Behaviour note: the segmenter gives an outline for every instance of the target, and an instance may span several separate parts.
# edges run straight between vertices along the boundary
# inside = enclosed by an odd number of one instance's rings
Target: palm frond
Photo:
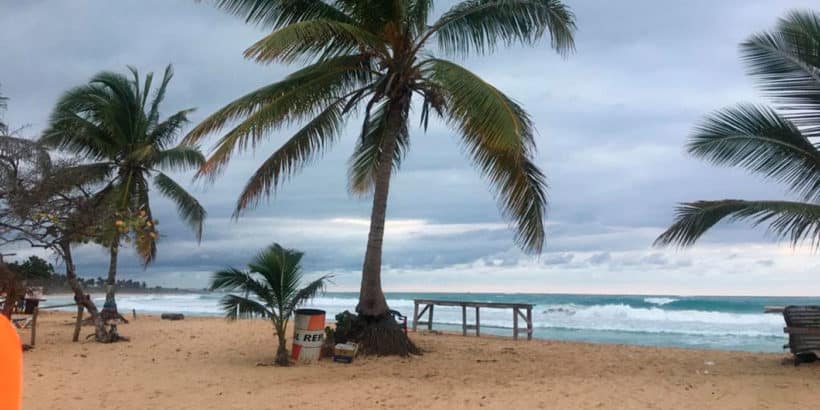
[[[206,211],[196,198],[189,194],[185,189],[163,173],[159,172],[154,178],[154,184],[162,194],[172,200],[176,205],[179,216],[194,230],[198,241],[201,241],[204,220],[206,216]]]
[[[688,146],[689,153],[719,165],[739,166],[773,179],[787,184],[791,190],[802,195],[806,199],[820,199],[820,152],[815,145],[810,142],[792,122],[782,117],[771,108],[748,105],[741,105],[736,107],[724,109],[708,117],[695,131]]]
[[[249,180],[242,191],[236,205],[234,216],[238,216],[241,211],[247,208],[256,206],[262,197],[269,197],[277,188],[283,180],[295,174],[315,158],[322,155],[335,140],[341,131],[344,120],[342,110],[343,99],[331,105],[298,131],[263,163]]]
[[[245,57],[259,62],[268,63],[276,62],[291,63],[299,60],[309,61],[321,56],[320,61],[336,58],[351,54],[357,51],[382,55],[386,55],[386,49],[382,39],[362,29],[355,25],[331,20],[316,19],[292,24],[275,31],[254,44],[245,51]]]
[[[425,66],[429,73],[429,81],[434,84],[445,98],[444,115],[451,126],[459,131],[467,152],[475,164],[489,180],[495,192],[504,216],[512,220],[516,227],[516,242],[526,251],[536,253],[541,251],[545,238],[544,226],[547,207],[546,182],[545,176],[532,161],[530,157],[534,151],[533,126],[528,114],[520,107],[499,91],[462,67],[444,60],[428,60]]]
[[[181,133],[184,126],[189,122],[188,115],[196,110],[193,109],[186,109],[178,112],[170,116],[165,120],[159,123],[154,120],[149,127],[147,139],[147,142],[161,149],[165,148],[177,140]]]
[[[159,117],[159,105],[163,102],[167,89],[169,83],[173,76],[173,68],[171,64],[169,64],[164,71],[163,78],[159,86],[155,91],[152,101],[150,109],[148,112],[147,117],[149,124],[157,124]],[[184,112],[183,116],[194,110],[191,109],[182,111],[171,117],[177,117]],[[150,89],[148,84],[146,87],[145,95],[147,95]],[[187,118],[180,123],[181,124],[187,123]],[[178,120],[173,120],[178,122]]]
[[[375,108],[374,112],[365,118],[363,126],[363,131],[348,162],[348,188],[351,193],[358,195],[365,195],[372,192],[375,182],[376,174],[379,168],[386,124],[386,113],[389,107],[389,102],[385,102]],[[396,147],[393,158],[393,172],[397,171],[409,147],[409,132],[406,120],[398,133]]]
[[[322,0],[276,0],[272,1],[262,0],[218,0],[215,6],[232,14],[245,18],[246,22],[260,25],[265,27],[278,28],[299,22],[321,18],[345,22],[351,22],[350,18],[334,5],[329,4]]]
[[[499,42],[507,47],[517,43],[527,45],[532,45],[546,34],[550,36],[552,48],[561,54],[566,55],[574,50],[575,17],[568,7],[558,0],[468,0],[456,4],[433,24],[430,33],[434,33],[437,39],[439,48],[446,53],[464,56],[471,52],[486,53],[494,51]]]
[[[744,59],[749,66],[750,74],[758,80],[765,93],[774,99],[778,108],[788,113],[790,118],[803,127],[809,128],[806,132],[813,136],[820,137],[820,14],[813,11],[793,11],[781,19],[774,30],[754,35],[740,45]]]
[[[681,204],[677,209],[675,223],[656,239],[655,245],[665,246],[666,245],[691,246],[704,234],[721,220],[736,221],[750,220],[754,226],[767,224],[769,233],[780,239],[789,239],[794,247],[806,240],[816,247],[820,246],[820,205],[806,203],[783,201],[750,201],[729,199],[717,201],[701,201]]]
[[[289,300],[298,292],[298,288],[302,275],[300,264],[303,253],[292,249],[285,248],[278,244],[274,244],[260,252],[248,265],[251,272],[259,274],[264,278],[270,289],[269,294],[272,303],[282,313]]]
[[[240,123],[219,140],[216,147],[200,171],[200,175],[215,176],[221,172],[235,150],[245,150],[267,135],[271,131],[316,115],[353,90],[367,85],[370,78],[370,60],[362,56],[351,56],[326,61],[309,66],[292,74],[282,81],[260,89],[236,100],[207,118],[186,136],[184,142],[190,144],[196,142],[207,134],[220,130],[227,122],[242,119]]]
[[[198,169],[205,161],[204,156],[198,147],[185,145],[181,145],[176,147],[156,152],[153,157],[146,163],[147,167],[160,169],[170,171],[183,171],[191,169]]]
[[[330,276],[328,275],[324,275],[317,279],[297,291],[290,300],[285,309],[285,316],[288,316],[300,305],[311,300],[321,293],[323,293]]]
[[[274,312],[264,305],[251,299],[231,294],[223,297],[220,301],[220,306],[228,320],[236,320],[240,318],[251,318],[255,317],[268,318],[275,316]]]

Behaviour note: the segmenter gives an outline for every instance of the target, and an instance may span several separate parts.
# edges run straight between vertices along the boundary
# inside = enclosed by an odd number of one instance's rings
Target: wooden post
[[[82,324],[82,319],[84,310],[84,306],[78,303],[77,308],[77,314],[74,332],[72,338],[72,342],[78,342]]]
[[[527,340],[532,340],[533,334],[532,312],[532,308],[528,306],[527,311],[527,328],[528,332],[527,336]]]
[[[34,348],[36,340],[37,318],[38,320],[39,307],[35,307],[34,309],[32,323],[31,341],[30,345]]]
[[[518,308],[514,307],[513,310],[513,339],[516,340],[518,339],[518,315],[519,313]]]
[[[137,316],[135,308],[133,308],[132,311],[132,319],[135,320],[136,320]]]
[[[480,336],[480,319],[479,308],[477,305],[475,308],[475,317],[476,325],[475,323],[476,336]]]
[[[431,304],[427,306],[429,306],[428,321],[428,330],[432,330],[433,322],[433,317],[434,305]]]
[[[463,336],[467,336],[467,331],[466,312],[466,305],[462,305],[462,330]]]
[[[413,321],[412,328],[413,326],[413,331],[416,332],[417,330],[417,325],[419,313],[418,311],[419,309],[419,305],[417,301],[414,301],[414,308]]]

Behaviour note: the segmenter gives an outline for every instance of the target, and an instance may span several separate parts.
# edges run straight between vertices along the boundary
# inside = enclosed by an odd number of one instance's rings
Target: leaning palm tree
[[[106,304],[116,310],[115,289],[118,255],[121,244],[134,238],[137,251],[146,266],[156,258],[157,229],[150,205],[150,179],[159,193],[176,204],[179,215],[195,232],[197,239],[201,238],[202,226],[206,213],[201,204],[177,182],[163,171],[181,171],[198,168],[204,163],[204,157],[198,148],[181,144],[173,147],[192,109],[181,110],[161,121],[159,107],[165,96],[167,87],[172,77],[172,68],[169,64],[159,85],[151,96],[153,74],[147,74],[142,85],[138,71],[130,66],[131,78],[118,73],[102,72],[94,76],[88,84],[71,89],[61,96],[51,115],[50,123],[41,140],[45,145],[62,149],[91,162],[83,166],[107,173],[111,177],[97,195],[109,201],[116,214],[104,226],[100,242],[109,249],[110,259],[106,288]]]
[[[768,225],[768,230],[778,238],[789,240],[793,246],[806,242],[820,247],[820,14],[809,11],[794,11],[781,18],[774,30],[754,35],[740,45],[742,54],[750,69],[750,74],[759,81],[765,94],[774,100],[774,107],[743,105],[724,109],[710,116],[696,129],[688,146],[688,153],[719,165],[738,166],[783,184],[802,201],[752,201],[732,199],[684,203],[678,209],[674,224],[656,240],[656,244],[688,246],[694,243],[706,232],[721,220],[748,220],[754,225]]]
[[[229,320],[235,320],[240,317],[260,317],[270,319],[277,334],[278,346],[275,358],[276,365],[289,365],[289,356],[286,344],[286,332],[288,323],[297,306],[313,298],[323,290],[328,277],[324,275],[301,288],[303,273],[300,263],[304,253],[291,249],[286,249],[278,244],[274,244],[256,256],[248,266],[248,270],[244,271],[234,268],[230,268],[214,273],[210,290],[238,291],[245,296],[228,294],[221,301],[221,307]]]
[[[413,348],[389,314],[381,283],[382,247],[391,174],[398,169],[410,145],[410,110],[415,102],[424,130],[431,116],[442,119],[460,136],[465,151],[494,188],[503,213],[515,226],[517,243],[530,252],[541,252],[544,240],[544,221],[547,202],[545,177],[534,162],[535,144],[533,122],[523,108],[496,88],[462,66],[434,55],[462,56],[490,53],[499,45],[532,45],[549,35],[552,48],[564,55],[573,50],[574,14],[559,0],[471,0],[458,3],[430,24],[433,0],[303,0],[216,0],[217,6],[273,31],[246,50],[244,56],[261,63],[286,63],[305,62],[309,65],[276,82],[240,97],[207,118],[187,135],[186,141],[193,143],[231,123],[239,122],[222,136],[198,174],[213,178],[221,172],[235,152],[254,146],[275,131],[294,124],[304,125],[265,160],[246,184],[236,204],[235,215],[256,204],[337,141],[351,112],[359,112],[363,121],[349,165],[349,189],[353,194],[373,195],[370,231],[363,264],[359,303],[356,310],[368,323],[370,346],[363,347],[365,352],[406,355]]]

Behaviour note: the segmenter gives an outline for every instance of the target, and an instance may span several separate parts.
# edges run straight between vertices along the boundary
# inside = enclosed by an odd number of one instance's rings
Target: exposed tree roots
[[[409,338],[399,324],[389,315],[374,317],[359,316],[355,319],[357,323],[354,327],[357,334],[352,339],[356,341],[360,344],[360,353],[367,355],[387,356],[394,355],[405,357],[412,355],[419,355],[423,353]]]

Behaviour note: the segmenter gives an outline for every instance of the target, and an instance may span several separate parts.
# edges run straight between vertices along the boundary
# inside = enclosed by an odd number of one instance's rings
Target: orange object
[[[294,336],[292,346],[292,359],[302,362],[308,362],[319,359],[324,338],[325,316],[325,311],[314,309],[299,309],[294,312]]]
[[[0,410],[16,410],[21,409],[22,383],[22,346],[16,331],[13,326],[5,316],[0,315]]]

